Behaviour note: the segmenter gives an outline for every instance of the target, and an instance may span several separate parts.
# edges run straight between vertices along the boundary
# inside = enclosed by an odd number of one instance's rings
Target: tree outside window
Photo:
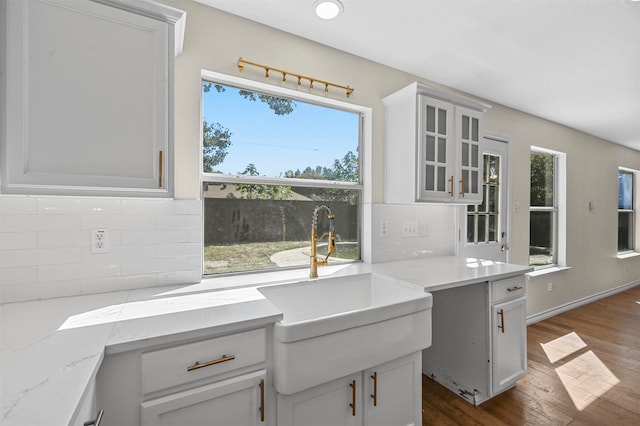
[[[557,244],[558,214],[556,180],[556,160],[554,154],[532,150],[530,159],[531,163],[530,215],[530,236],[529,253],[530,265],[537,266],[553,265],[557,263]]]

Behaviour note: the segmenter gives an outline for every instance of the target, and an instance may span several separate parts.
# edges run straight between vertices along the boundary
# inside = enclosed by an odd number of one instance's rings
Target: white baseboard
[[[625,285],[601,292],[554,308],[527,317],[527,326],[552,317],[556,315],[573,309],[606,297],[625,291],[634,287],[640,285],[640,280]]]

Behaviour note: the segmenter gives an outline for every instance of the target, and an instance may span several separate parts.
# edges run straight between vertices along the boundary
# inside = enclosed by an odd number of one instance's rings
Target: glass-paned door
[[[487,137],[483,138],[481,158],[483,163],[481,186],[478,191],[482,193],[482,203],[478,205],[467,205],[461,208],[459,224],[459,254],[462,256],[507,262],[508,248],[508,217],[507,213],[508,183],[508,141]]]

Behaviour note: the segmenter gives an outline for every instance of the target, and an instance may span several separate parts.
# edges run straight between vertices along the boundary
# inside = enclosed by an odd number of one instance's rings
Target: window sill
[[[621,253],[616,256],[619,259],[626,259],[630,258],[639,257],[640,256],[640,252],[628,252],[626,253]]]
[[[553,267],[543,268],[524,274],[530,279],[535,279],[539,278],[555,273],[565,271],[571,269],[571,267],[561,266],[555,266]]]

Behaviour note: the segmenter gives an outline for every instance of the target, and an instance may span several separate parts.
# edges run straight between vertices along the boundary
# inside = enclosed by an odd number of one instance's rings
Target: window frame
[[[199,122],[199,193],[203,201],[203,182],[214,182],[236,184],[242,183],[260,185],[279,185],[334,189],[359,190],[359,205],[358,218],[359,228],[357,232],[360,248],[360,261],[371,263],[371,214],[372,184],[371,180],[372,112],[371,108],[336,100],[328,97],[277,86],[206,70],[201,70],[200,83],[200,91],[204,81],[233,87],[312,104],[359,114],[359,145],[358,150],[359,172],[359,182],[347,182],[309,179],[254,176],[235,174],[212,173],[203,171],[203,137],[202,130],[203,104],[201,95]],[[211,279],[230,274],[204,275],[204,257],[202,263],[203,279]],[[239,273],[246,274],[268,272],[273,272],[273,270],[253,270]],[[205,228],[203,215],[203,233]],[[204,236],[202,242],[204,250]]]
[[[630,223],[632,227],[631,233],[632,233],[630,240],[631,245],[630,249],[621,251],[618,249],[619,245],[619,234],[617,239],[616,250],[618,256],[623,256],[633,254],[638,252],[638,217],[637,213],[639,201],[638,199],[639,191],[637,186],[638,184],[638,177],[640,171],[635,170],[623,167],[617,167],[618,176],[622,173],[631,175],[632,183],[632,202],[631,209],[620,209],[618,204],[617,214],[618,212],[618,218],[617,223],[619,228],[620,223],[619,214],[622,213],[626,213],[631,215]]]
[[[566,154],[564,153],[532,145],[530,151],[538,153],[552,155],[553,159],[553,188],[554,194],[552,207],[536,206],[531,206],[529,200],[529,212],[549,212],[553,214],[552,247],[552,251],[555,255],[551,264],[534,266],[535,271],[542,270],[551,268],[566,267],[566,172]],[[531,233],[528,240],[531,241]]]

